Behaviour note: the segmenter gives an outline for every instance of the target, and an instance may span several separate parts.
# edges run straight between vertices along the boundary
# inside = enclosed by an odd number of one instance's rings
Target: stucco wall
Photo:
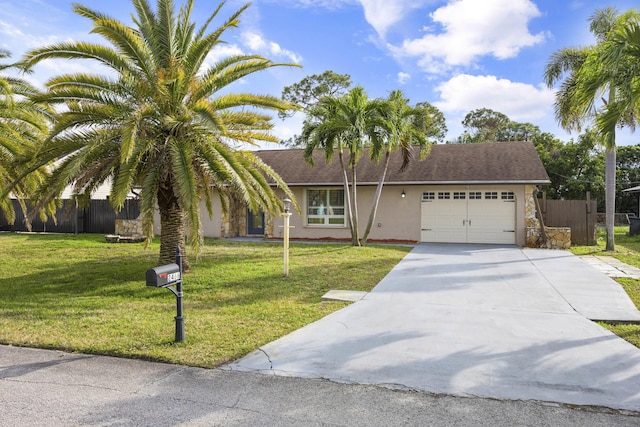
[[[523,246],[525,242],[525,185],[384,185],[376,218],[369,239],[383,241],[399,241],[418,242],[421,237],[421,203],[422,193],[426,191],[451,191],[463,188],[471,191],[475,189],[513,191],[516,198],[516,244]],[[291,229],[291,239],[335,239],[350,240],[351,235],[348,227],[336,227],[332,228],[304,226],[304,212],[300,215],[297,211],[291,216],[290,223],[295,228]],[[368,219],[375,190],[375,186],[360,188],[358,192],[358,212],[360,235],[364,232]],[[281,238],[283,234],[281,218],[274,218],[273,237]],[[304,188],[296,188],[292,190],[304,211]],[[406,197],[402,198],[401,194],[404,190]]]
[[[203,231],[203,235],[206,237],[212,237],[219,238],[224,236],[221,232],[223,221],[222,209],[217,192],[216,190],[212,194],[213,214],[210,218],[207,210],[204,201],[200,201],[200,212]],[[154,234],[159,235],[160,233],[160,218],[157,208],[154,214]]]
[[[377,214],[368,239],[376,241],[392,241],[419,242],[421,235],[421,203],[422,193],[426,191],[453,191],[462,188],[471,191],[475,189],[502,191],[513,191],[516,198],[516,245],[525,246],[528,227],[535,226],[535,209],[532,197],[534,186],[516,185],[391,185],[387,184],[383,189]],[[204,203],[200,203],[204,237],[226,237],[246,235],[246,209],[244,205],[230,206],[234,218],[223,215],[217,192],[212,193],[213,207],[213,217],[209,219]],[[294,209],[290,221],[292,239],[304,239],[317,240],[334,239],[350,241],[351,235],[348,227],[323,227],[305,226],[305,188],[295,186],[292,190],[301,208],[301,214]],[[359,226],[361,237],[366,227],[375,191],[375,186],[358,188]],[[265,233],[266,237],[283,238],[283,220],[280,216],[273,218],[266,216],[265,221],[266,229]],[[156,214],[156,233],[159,233],[159,218]],[[285,197],[281,191],[276,190],[279,198]],[[404,190],[406,197],[400,196]]]

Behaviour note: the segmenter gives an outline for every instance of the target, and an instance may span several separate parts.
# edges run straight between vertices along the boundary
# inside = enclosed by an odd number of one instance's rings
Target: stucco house
[[[400,171],[401,157],[399,151],[392,154],[374,225],[368,241],[401,242],[435,242],[509,244],[535,246],[540,234],[535,205],[535,188],[551,182],[532,143],[528,142],[502,142],[498,143],[434,145],[425,160],[414,158],[404,171]],[[256,151],[257,155],[280,175],[293,191],[301,209],[301,213],[294,211],[291,217],[290,239],[335,240],[351,241],[350,231],[347,222],[341,171],[337,157],[330,163],[325,163],[323,151],[315,153],[313,167],[304,161],[302,149]],[[265,218],[263,214],[248,211],[244,205],[237,205],[226,215],[216,209],[211,220],[203,215],[204,234],[211,237],[256,236],[279,238],[283,237],[282,218]],[[365,152],[358,165],[358,216],[361,233],[366,226],[382,163],[371,163]]]

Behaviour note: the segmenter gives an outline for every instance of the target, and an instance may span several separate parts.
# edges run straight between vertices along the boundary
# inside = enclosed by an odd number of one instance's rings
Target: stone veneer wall
[[[545,227],[546,235],[546,245],[542,233],[540,221],[536,215],[535,190],[535,186],[528,184],[525,188],[525,220],[526,234],[525,245],[528,247],[556,249],[567,249],[571,247],[571,229],[568,227]]]
[[[552,249],[569,249],[571,246],[571,228],[567,227],[545,227],[547,235],[547,243],[546,247]]]
[[[225,238],[236,237],[245,237],[247,234],[247,207],[243,200],[236,196],[227,196],[228,209],[228,213],[223,212],[221,226],[221,236]]]
[[[140,219],[131,220],[117,219],[115,221],[115,234],[120,236],[131,237],[139,237],[144,235],[143,231],[142,222]]]

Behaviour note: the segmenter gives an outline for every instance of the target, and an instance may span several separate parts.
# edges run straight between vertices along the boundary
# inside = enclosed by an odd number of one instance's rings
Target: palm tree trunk
[[[352,242],[354,246],[361,246],[359,235],[358,219],[357,198],[357,178],[356,167],[355,154],[351,153],[349,162],[352,174],[352,197],[351,195],[353,210],[353,223]]]
[[[158,204],[160,216],[161,231],[160,242],[160,252],[159,265],[163,265],[175,262],[176,254],[176,247],[179,246],[183,255],[183,271],[188,271],[190,266],[187,260],[185,249],[185,236],[184,229],[183,212],[175,195],[169,180],[158,189]]]
[[[387,171],[390,157],[390,153],[388,149],[385,154],[384,168],[379,179],[374,197],[373,204],[371,209],[370,214],[366,228],[362,238],[362,245],[366,244],[370,231],[375,220],[376,215],[380,197]]]
[[[606,194],[605,198],[606,202],[606,232],[607,236],[606,245],[606,251],[614,251],[615,249],[614,229],[615,219],[615,205],[616,177],[616,158],[615,135],[613,138],[614,142],[612,146],[607,143],[606,156],[605,189]]]
[[[353,213],[352,204],[350,193],[349,183],[347,171],[345,167],[342,152],[343,151],[339,150],[338,155],[342,172],[343,177],[344,191],[346,201],[347,209],[348,220],[351,234],[352,238],[352,244],[356,247],[358,238],[357,231],[354,231]]]
[[[605,190],[606,232],[607,236],[606,247],[606,251],[615,251],[614,229],[615,219],[615,203],[616,181],[616,153],[615,124],[606,134],[606,147],[605,170]],[[608,97],[608,105],[612,104],[616,96],[614,87],[610,87]]]

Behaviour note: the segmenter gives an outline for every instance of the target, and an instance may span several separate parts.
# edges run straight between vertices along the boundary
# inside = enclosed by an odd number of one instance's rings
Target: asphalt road
[[[303,379],[215,369],[211,370],[135,360],[34,349],[0,346],[0,426],[80,426],[91,425],[114,426],[447,426],[640,426],[640,414],[592,407],[573,408],[565,405],[526,401],[505,401],[469,397],[463,398],[386,387],[336,383],[320,379]]]

